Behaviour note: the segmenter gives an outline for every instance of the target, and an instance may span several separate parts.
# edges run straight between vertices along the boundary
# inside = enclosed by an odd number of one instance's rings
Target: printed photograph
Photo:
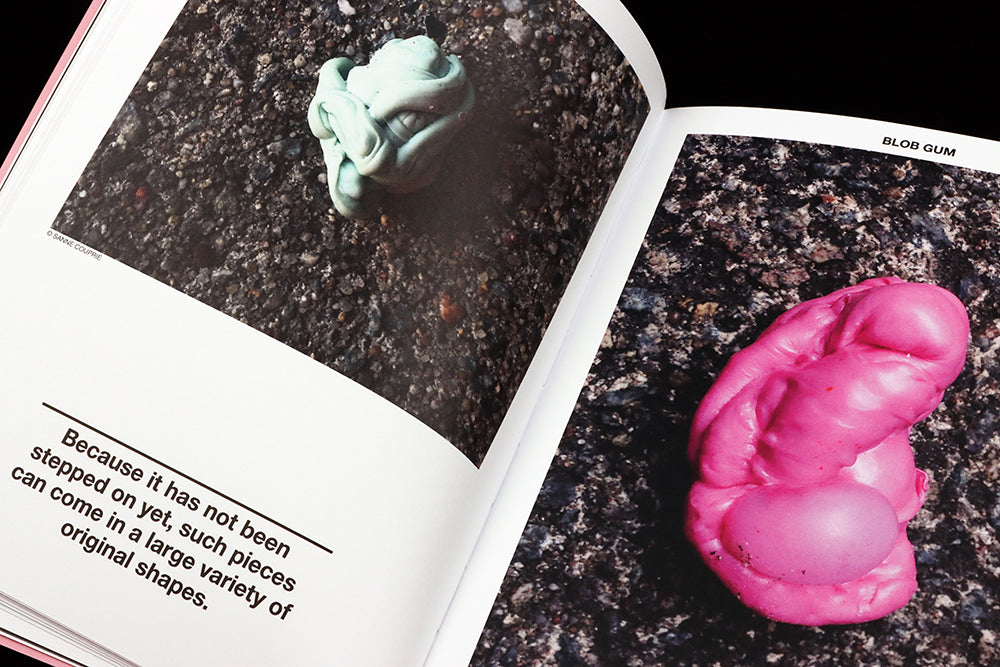
[[[618,48],[589,15],[570,0],[536,3],[509,0],[487,5],[466,0],[428,3],[368,0],[190,0],[157,50],[53,223],[54,229],[290,346],[392,402],[435,430],[479,466],[490,446],[649,109],[641,86]]]
[[[888,665],[987,664],[999,660],[995,638],[1000,629],[1000,563],[996,543],[1000,520],[1000,439],[997,380],[1000,315],[1000,175],[862,150],[752,137],[689,136],[684,145],[492,613],[473,664],[674,665]],[[950,292],[967,310],[971,327],[964,367],[930,416],[914,426],[909,437],[917,468],[927,474],[926,498],[906,528],[915,561],[917,593],[897,611],[868,622],[813,627],[772,620],[750,609],[718,579],[685,536],[685,514],[694,475],[687,453],[695,412],[733,354],[750,346],[775,319],[794,306],[882,275],[931,284]]]

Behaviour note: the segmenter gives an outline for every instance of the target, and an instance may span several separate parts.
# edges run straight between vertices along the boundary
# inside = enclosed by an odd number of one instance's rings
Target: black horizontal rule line
[[[171,466],[107,433],[43,401],[42,406],[82,426],[144,458],[198,486],[234,504],[309,543],[327,553],[332,554],[331,549],[251,507]]]

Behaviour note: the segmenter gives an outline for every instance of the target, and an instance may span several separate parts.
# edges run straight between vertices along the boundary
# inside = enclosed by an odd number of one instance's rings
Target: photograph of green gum
[[[421,421],[478,466],[491,447],[650,108],[630,63],[600,25],[572,0],[536,5],[511,1],[488,12],[473,3],[331,2],[324,0],[187,2],[134,85],[52,224],[53,232],[124,264],[257,330],[368,389]]]
[[[328,171],[330,193],[336,210],[347,217],[363,217],[372,213],[383,193],[410,192],[423,187],[433,180],[447,151],[447,144],[466,121],[476,98],[461,61],[455,55],[445,56],[433,39],[424,35],[406,39],[393,39],[376,52],[367,66],[357,66],[350,58],[340,57],[327,61],[320,70],[316,96],[310,104],[308,118],[311,131],[321,142]]]

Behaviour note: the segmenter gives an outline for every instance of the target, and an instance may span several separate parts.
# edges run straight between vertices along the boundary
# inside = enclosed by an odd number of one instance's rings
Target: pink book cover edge
[[[31,133],[38,119],[44,110],[84,37],[88,31],[105,0],[93,0],[41,92],[12,146],[0,167],[0,182],[4,181]],[[73,667],[69,664],[27,644],[0,633],[0,645],[47,665],[55,667]]]
[[[17,652],[46,665],[54,667],[75,667],[70,663],[62,661],[46,653],[27,644],[21,642],[4,634],[0,634],[0,645],[9,649]]]
[[[35,126],[36,122],[43,112],[79,46],[92,24],[97,14],[107,0],[93,0],[46,83],[7,155],[0,167],[0,185],[5,181],[14,163]]]

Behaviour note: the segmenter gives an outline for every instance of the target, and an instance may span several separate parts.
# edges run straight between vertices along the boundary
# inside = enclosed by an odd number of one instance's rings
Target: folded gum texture
[[[807,625],[851,623],[879,618],[906,604],[916,589],[916,570],[905,526],[921,507],[927,492],[927,476],[916,468],[908,437],[913,424],[929,416],[964,365],[970,324],[964,307],[948,290],[889,277],[872,279],[801,304],[784,313],[753,344],[733,356],[700,405],[692,426],[688,453],[697,475],[688,501],[687,534],[709,566],[744,604],[774,620]]]

